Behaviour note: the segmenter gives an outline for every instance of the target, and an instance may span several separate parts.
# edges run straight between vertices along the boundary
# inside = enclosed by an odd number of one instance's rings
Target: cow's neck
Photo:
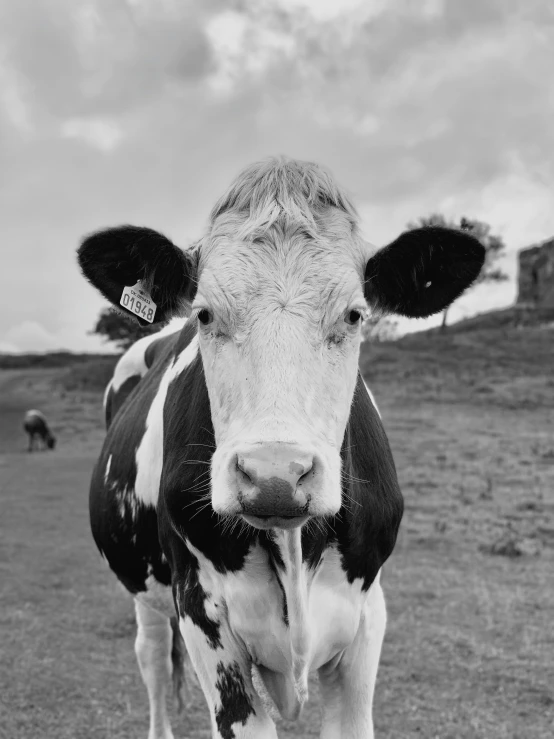
[[[286,601],[293,657],[298,664],[304,664],[310,648],[309,639],[308,613],[309,605],[309,593],[313,578],[303,560],[300,528],[289,530],[276,530],[275,541],[280,550],[284,566],[283,570],[278,573],[282,584]]]
[[[260,666],[260,674],[269,693],[282,715],[290,719],[296,719],[308,696],[308,677],[310,660],[311,634],[309,619],[309,598],[314,576],[316,570],[308,568],[307,563],[303,560],[301,528],[291,530],[275,530],[272,540],[274,545],[279,549],[280,561],[275,573],[280,583],[285,601],[292,660],[292,674],[279,674]]]

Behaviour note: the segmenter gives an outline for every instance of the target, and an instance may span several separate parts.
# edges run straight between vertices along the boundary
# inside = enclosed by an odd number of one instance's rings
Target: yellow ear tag
[[[140,281],[133,286],[125,286],[122,293],[120,301],[120,305],[129,311],[150,323],[153,323],[157,306],[153,301],[150,295],[142,286]]]

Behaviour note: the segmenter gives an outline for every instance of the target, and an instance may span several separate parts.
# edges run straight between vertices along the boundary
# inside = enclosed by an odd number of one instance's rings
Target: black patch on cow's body
[[[257,537],[257,531],[249,527],[238,527],[234,529],[216,515],[210,505],[206,506],[206,494],[208,490],[210,463],[215,447],[209,400],[201,358],[199,354],[188,369],[169,385],[164,411],[165,444],[160,500],[158,507],[160,519],[160,534],[165,553],[179,581],[186,578],[186,566],[184,571],[181,563],[186,559],[184,537],[210,561],[219,573],[234,572],[243,568],[246,556]]]
[[[258,538],[258,542],[267,553],[271,567],[275,570],[277,569],[284,570],[285,566],[281,551],[272,534],[271,531],[260,530]]]
[[[151,341],[146,348],[144,355],[145,366],[150,369],[163,350],[165,345],[167,344],[167,336],[162,336]],[[179,343],[179,335],[172,334],[175,347],[177,347]],[[192,337],[192,333],[190,330],[185,332],[189,342]]]
[[[216,687],[220,695],[221,707],[217,710],[215,715],[217,727],[222,739],[235,739],[235,733],[231,726],[237,722],[244,726],[251,715],[255,715],[255,711],[245,687],[244,679],[238,662],[234,662],[227,666],[221,661],[217,666],[218,679],[216,683]]]
[[[129,377],[121,384],[117,391],[111,385],[108,391],[105,408],[105,418],[106,428],[109,429],[116,414],[123,405],[133,390],[137,387],[143,377],[137,374]]]
[[[180,615],[189,617],[194,624],[204,633],[212,649],[223,648],[220,636],[220,623],[208,617],[206,610],[207,595],[199,581],[199,565],[197,559],[189,555],[186,568],[186,580],[178,587],[176,600]]]
[[[359,374],[341,453],[343,461],[343,502],[339,515],[334,518],[332,522],[343,564],[349,582],[362,577],[364,589],[369,589],[380,568],[393,551],[403,512],[403,503],[391,450],[380,418],[366,391],[362,378]]]
[[[310,569],[315,570],[320,564],[325,551],[336,539],[336,535],[332,521],[322,520],[315,526],[308,526],[303,529],[301,535],[302,551],[303,561],[305,561]]]
[[[258,535],[258,542],[268,555],[268,563],[270,568],[274,575],[281,592],[283,600],[282,611],[282,620],[286,627],[289,627],[288,606],[285,590],[281,580],[280,573],[285,570],[285,564],[279,547],[273,537],[271,531],[260,531]]]
[[[157,354],[152,356],[152,367],[134,387],[126,380],[116,394],[118,401],[112,408],[111,422],[103,447],[92,476],[89,498],[89,507],[91,528],[96,544],[121,582],[133,594],[144,590],[147,577],[151,573],[156,580],[165,585],[171,585],[171,572],[168,563],[164,560],[159,542],[157,509],[137,501],[134,491],[137,471],[135,456],[145,431],[147,415],[164,372],[173,360],[178,336],[170,335],[157,340]],[[111,460],[109,471],[106,477],[106,468],[110,456]]]

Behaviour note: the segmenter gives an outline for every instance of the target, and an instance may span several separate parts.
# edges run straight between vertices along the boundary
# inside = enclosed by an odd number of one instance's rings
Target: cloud
[[[115,148],[122,139],[123,133],[120,127],[112,121],[98,118],[80,119],[67,119],[62,125],[61,130],[62,137],[80,139],[93,147],[103,151],[108,152]]]
[[[289,12],[293,12],[301,10],[307,13],[312,17],[319,21],[325,21],[334,20],[346,14],[353,13],[357,15],[361,12],[366,17],[380,14],[385,8],[386,0],[343,0],[339,3],[334,0],[283,0],[280,5]]]

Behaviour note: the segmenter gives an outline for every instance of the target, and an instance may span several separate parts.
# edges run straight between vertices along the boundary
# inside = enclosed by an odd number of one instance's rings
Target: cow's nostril
[[[311,477],[315,474],[315,466],[313,461],[308,464],[303,466],[303,473],[300,474],[298,478],[297,484],[300,485],[305,482]]]
[[[247,483],[254,484],[254,480],[252,472],[247,469],[244,458],[237,456],[235,466],[237,474],[242,481]]]

